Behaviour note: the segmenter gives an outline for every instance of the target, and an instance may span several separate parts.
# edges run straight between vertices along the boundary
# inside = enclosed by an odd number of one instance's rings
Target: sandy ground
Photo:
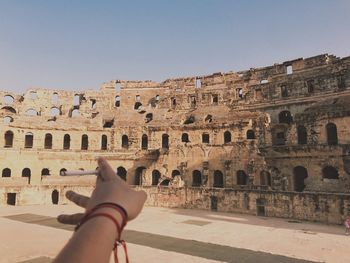
[[[289,222],[285,219],[267,218],[243,215],[192,210],[158,208],[146,207],[138,218],[128,224],[127,229],[148,233],[188,240],[192,240],[237,248],[241,248],[294,258],[320,262],[350,262],[350,236],[345,236],[343,226],[326,225],[302,222],[302,223]],[[55,217],[61,213],[74,213],[81,210],[74,206],[0,206],[0,262],[18,262],[43,257],[54,257],[70,237],[73,232],[45,226],[29,224],[8,219],[3,217],[5,216],[28,213]],[[128,246],[131,262],[220,262],[211,259],[153,248],[151,244],[137,245],[129,243]]]

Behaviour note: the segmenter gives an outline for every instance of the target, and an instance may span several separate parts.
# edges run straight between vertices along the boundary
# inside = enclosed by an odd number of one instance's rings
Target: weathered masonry
[[[0,91],[1,132],[2,136],[0,168],[2,175],[0,179],[0,204],[13,204],[65,203],[64,193],[68,188],[89,192],[95,179],[89,176],[75,177],[60,176],[60,170],[96,169],[96,156],[105,156],[115,168],[117,173],[130,184],[142,187],[148,191],[150,205],[212,209],[222,211],[230,211],[340,223],[350,211],[350,57],[340,58],[326,54],[304,59],[298,59],[262,68],[254,68],[239,72],[215,73],[211,75],[172,79],[163,82],[114,80],[103,84],[100,90],[80,92],[42,89],[31,89],[22,95]]]

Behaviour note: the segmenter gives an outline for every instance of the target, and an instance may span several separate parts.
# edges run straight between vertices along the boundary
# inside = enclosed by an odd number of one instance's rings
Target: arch
[[[165,149],[169,149],[169,135],[167,134],[163,134],[162,137],[162,148]]]
[[[55,189],[54,191],[53,189],[51,196],[52,204],[53,204],[57,205],[59,201],[59,192]]]
[[[123,135],[122,138],[122,148],[128,149],[129,145],[129,140],[127,135]]]
[[[173,170],[171,175],[173,179],[175,176],[181,176],[181,174],[179,170]]]
[[[29,132],[25,134],[25,148],[32,148],[33,146],[33,133]]]
[[[65,176],[65,171],[66,173],[67,169],[63,168],[61,169],[60,170],[59,175],[61,176]]]
[[[36,91],[30,91],[29,94],[31,99],[34,100],[38,99],[38,95]]]
[[[189,137],[188,133],[183,133],[181,137],[181,141],[186,143],[189,142]]]
[[[79,94],[75,94],[73,100],[73,105],[76,106],[80,105],[81,100],[81,96]]]
[[[254,131],[250,129],[251,130],[247,130],[246,134],[246,138],[249,139],[255,139],[255,132]]]
[[[152,173],[152,184],[153,186],[158,185],[161,174],[160,173],[158,170],[153,170]]]
[[[279,123],[283,123],[290,124],[293,122],[293,118],[290,112],[291,111],[282,111],[281,113],[280,111],[278,118],[279,116]]]
[[[71,117],[79,117],[80,115],[79,109],[73,109],[71,113]]]
[[[200,171],[196,170],[195,169],[192,173],[192,185],[193,187],[197,187],[201,186],[202,182],[202,175]]]
[[[27,177],[28,179],[28,184],[30,184],[31,176],[31,170],[28,168],[24,168],[22,171],[22,177]]]
[[[307,144],[307,131],[305,127],[306,126],[300,125],[297,128],[297,133],[298,143],[299,145],[303,145]]]
[[[101,150],[107,150],[108,141],[107,136],[108,135],[102,135],[101,140]]]
[[[247,185],[248,183],[248,175],[244,172],[246,171],[240,170],[239,169],[236,173],[237,183],[237,185]]]
[[[11,169],[7,168],[4,168],[2,171],[2,177],[11,177]]]
[[[169,186],[170,182],[170,179],[163,179],[160,184],[160,186]]]
[[[329,123],[326,125],[327,141],[328,145],[337,145],[338,143],[337,127],[336,126],[334,123]]]
[[[25,114],[28,116],[38,116],[38,112],[34,109],[30,108],[31,109],[26,110]]]
[[[41,175],[42,176],[49,176],[50,174],[50,172],[48,168],[44,168],[43,170],[42,168]]]
[[[12,122],[13,122],[13,118],[10,116],[6,116],[3,118],[4,124],[8,124]]]
[[[115,107],[120,107],[120,104],[121,100],[119,95],[118,94],[115,98]]]
[[[203,133],[202,136],[202,143],[209,143],[210,141],[210,137],[208,133]]]
[[[156,101],[158,102],[160,99],[160,95],[156,95],[155,98]]]
[[[16,114],[16,110],[12,107],[9,106],[5,106],[0,109],[7,111],[5,112],[9,113],[13,113]]]
[[[231,132],[229,131],[225,131],[224,134],[224,141],[225,145],[226,143],[230,143],[232,140]]]
[[[302,192],[305,188],[305,180],[308,176],[308,173],[306,168],[302,166],[298,166],[293,169],[294,183],[294,191],[298,192]]]
[[[338,171],[335,167],[331,166],[325,166],[322,170],[323,179],[339,179],[339,175]]]
[[[50,110],[50,114],[52,117],[59,116],[61,113],[60,109],[56,107],[52,107]]]
[[[81,146],[81,150],[88,150],[89,141],[88,140],[88,135],[84,134],[83,136],[82,134]]]
[[[219,170],[215,170],[214,173],[213,187],[222,188],[224,187],[224,178],[223,173]]]
[[[5,106],[6,105],[12,105],[14,101],[14,97],[10,95],[5,95],[3,98]]]
[[[123,167],[121,166],[117,168],[117,174],[120,178],[121,177],[125,182],[127,178],[127,170]]]
[[[270,186],[272,185],[271,182],[272,182],[271,179],[271,174],[267,171],[261,171],[260,176],[260,185],[266,185]]]
[[[148,148],[148,136],[145,134],[142,135],[141,144],[141,149],[143,150],[147,150]]]
[[[52,135],[49,133],[48,133],[46,134],[45,135],[44,148],[47,149],[52,149]]]
[[[136,110],[140,109],[141,106],[142,108],[142,103],[137,101],[134,105],[134,110]]]
[[[147,123],[153,120],[153,113],[147,113],[145,117],[145,119],[146,123]]]
[[[58,102],[59,96],[58,98],[58,93],[56,92],[54,92],[51,99],[52,104],[57,104]]]
[[[64,136],[63,143],[63,149],[68,150],[66,149],[70,149],[70,139],[71,141],[70,136],[69,134],[65,134]]]
[[[12,148],[13,146],[13,141],[14,135],[12,131],[6,131],[4,136],[5,138],[5,143],[4,147],[7,148]]]
[[[134,185],[142,185],[143,183],[143,177],[146,170],[146,168],[144,167],[138,167],[135,171]]]

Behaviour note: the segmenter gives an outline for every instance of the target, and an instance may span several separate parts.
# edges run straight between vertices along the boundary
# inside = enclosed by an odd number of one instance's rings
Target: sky
[[[22,93],[29,88],[34,87],[69,90],[99,89],[102,83],[114,79],[163,81],[168,78],[205,75],[217,72],[238,71],[256,67],[267,66],[302,57],[309,57],[325,53],[343,57],[350,56],[350,1],[346,0],[185,0],[135,0],[115,1],[103,0],[99,1],[85,0],[0,0],[0,90]]]

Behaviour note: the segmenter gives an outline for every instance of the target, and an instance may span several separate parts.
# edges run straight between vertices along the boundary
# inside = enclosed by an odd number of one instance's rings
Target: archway
[[[305,180],[308,176],[308,174],[307,169],[301,166],[298,166],[293,169],[294,183],[294,191],[301,192],[305,189]]]
[[[222,172],[218,170],[215,170],[214,173],[214,178],[213,187],[223,188],[224,186],[224,177]]]
[[[59,192],[57,190],[53,190],[51,196],[52,204],[56,204],[54,205],[58,204],[59,200]]]

